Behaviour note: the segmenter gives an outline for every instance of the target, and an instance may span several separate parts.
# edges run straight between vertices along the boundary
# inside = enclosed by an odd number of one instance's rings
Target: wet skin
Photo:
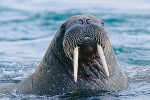
[[[120,91],[128,87],[128,82],[125,75],[121,70],[118,63],[117,58],[116,58],[109,39],[108,33],[104,27],[104,23],[98,18],[92,15],[80,15],[72,17],[62,24],[60,28],[55,35],[48,48],[43,58],[35,72],[26,79],[14,86],[15,91],[20,94],[28,94],[47,95],[51,95],[51,96],[70,92],[80,90],[109,91],[113,92],[114,91]],[[75,81],[74,72],[74,60],[75,62],[74,56],[78,56],[78,72],[76,77],[78,81]],[[77,48],[79,55],[74,55],[74,49]],[[106,58],[103,61],[102,58]],[[100,47],[102,49],[100,52]],[[107,69],[108,67],[108,73]]]

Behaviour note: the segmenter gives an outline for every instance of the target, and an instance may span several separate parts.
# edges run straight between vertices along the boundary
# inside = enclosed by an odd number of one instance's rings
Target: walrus
[[[17,84],[7,85],[7,89],[3,87],[1,87],[0,91],[9,91],[15,89],[16,93],[23,94],[27,94],[48,95],[52,95],[50,96],[57,95],[67,93],[74,91],[83,90],[101,90],[113,92],[116,91],[120,91],[128,87],[128,81],[125,75],[119,66],[119,64],[114,52],[109,38],[108,33],[104,27],[104,22],[100,19],[92,15],[77,15],[70,18],[62,24],[60,28],[55,35],[50,44],[42,60],[33,74],[28,77],[20,83]]]

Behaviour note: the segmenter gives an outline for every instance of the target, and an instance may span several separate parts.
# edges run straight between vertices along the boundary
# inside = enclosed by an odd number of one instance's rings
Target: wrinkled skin
[[[116,58],[111,45],[108,35],[107,31],[104,28],[103,22],[99,19],[94,16],[90,15],[80,15],[69,18],[65,23],[62,24],[62,25],[55,35],[48,48],[47,51],[35,72],[26,79],[20,83],[16,86],[15,86],[17,94],[18,93],[28,94],[49,95],[56,95],[73,91],[82,90],[103,90],[112,92],[115,91],[119,91],[127,88],[128,87],[128,83],[126,78],[124,74],[119,67],[119,65]],[[73,72],[73,50],[77,45],[79,48],[79,54],[78,77],[77,82],[74,81]],[[97,49],[96,44],[100,44],[102,46],[106,60],[109,71],[109,77],[107,77],[104,71],[102,66],[101,61],[97,53]]]

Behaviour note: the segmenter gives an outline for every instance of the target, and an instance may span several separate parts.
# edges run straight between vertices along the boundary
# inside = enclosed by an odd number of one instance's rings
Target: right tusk
[[[73,57],[74,61],[73,65],[74,69],[74,81],[77,82],[77,78],[78,70],[78,55],[79,53],[78,48],[77,46],[74,50],[74,56],[73,54],[74,59]]]
[[[98,53],[102,62],[102,65],[107,76],[108,78],[109,76],[109,72],[106,61],[102,47],[98,44],[97,45]]]

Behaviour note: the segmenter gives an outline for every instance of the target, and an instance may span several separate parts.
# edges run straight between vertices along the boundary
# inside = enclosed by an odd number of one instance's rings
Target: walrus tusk
[[[103,67],[105,72],[107,76],[108,77],[109,77],[109,73],[106,61],[102,47],[98,44],[97,43],[97,47],[98,53],[102,62]]]
[[[77,46],[74,50],[74,57],[73,55],[74,59],[73,57],[74,61],[73,65],[74,69],[74,79],[75,83],[77,80],[78,68],[78,56],[79,50],[78,52],[78,48]]]

